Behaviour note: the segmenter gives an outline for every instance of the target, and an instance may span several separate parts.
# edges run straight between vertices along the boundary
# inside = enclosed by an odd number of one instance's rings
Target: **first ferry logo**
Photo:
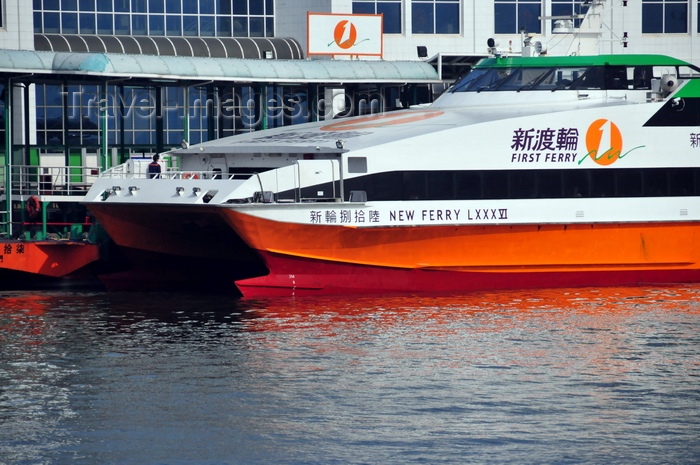
[[[596,163],[603,166],[607,166],[613,164],[621,157],[623,145],[623,140],[621,132],[617,125],[612,121],[605,119],[598,119],[591,124],[586,133],[586,147],[588,151],[588,156]]]
[[[358,44],[370,40],[367,38],[363,39],[358,42],[357,39],[357,29],[354,23],[347,20],[341,20],[335,25],[333,36],[334,40],[328,44],[329,47],[335,43],[340,49],[350,49]]]
[[[631,152],[644,146],[635,147],[623,153],[623,139],[622,134],[618,126],[613,122],[607,119],[598,119],[589,126],[586,135],[586,144],[587,154],[582,157],[578,162],[580,165],[588,156],[596,163],[602,166],[609,166],[623,158]]]

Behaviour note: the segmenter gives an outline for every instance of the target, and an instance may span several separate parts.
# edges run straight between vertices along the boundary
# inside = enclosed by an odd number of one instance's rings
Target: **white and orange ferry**
[[[606,55],[554,57],[494,57],[485,59],[429,106],[392,113],[304,124],[226,138],[171,152],[180,167],[151,180],[123,165],[103,173],[86,196],[89,208],[117,244],[130,250],[216,261],[236,270],[232,279],[245,296],[357,293],[459,292],[480,289],[618,285],[700,281],[700,69],[692,64],[662,55]]]

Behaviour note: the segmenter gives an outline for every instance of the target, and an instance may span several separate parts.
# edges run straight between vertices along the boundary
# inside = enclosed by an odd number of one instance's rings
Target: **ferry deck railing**
[[[120,165],[104,171],[100,174],[100,178],[125,179],[207,179],[226,180],[246,178],[255,174],[253,173],[245,173],[225,174],[217,170],[210,171],[200,170],[184,170],[173,168],[169,168],[155,175],[144,172],[137,172],[129,170],[125,165]]]
[[[190,180],[215,180],[228,181],[235,180],[240,181],[254,178],[254,182],[259,188],[249,200],[253,202],[271,203],[308,202],[338,202],[343,201],[344,193],[344,183],[338,160],[326,159],[297,161],[285,166],[276,167],[274,177],[267,176],[265,171],[258,171],[225,173],[220,170],[183,170],[179,168],[168,168],[155,175],[149,173],[136,171],[128,164],[123,164],[106,170],[100,174],[101,178],[115,179]],[[323,196],[308,196],[308,191],[311,187],[307,188],[307,196],[303,196],[305,189],[301,186],[316,186],[322,184],[328,186]],[[280,190],[293,194],[293,198],[279,195]],[[356,201],[364,197],[358,196],[358,192],[347,200]],[[286,179],[286,188],[280,188],[281,179]]]

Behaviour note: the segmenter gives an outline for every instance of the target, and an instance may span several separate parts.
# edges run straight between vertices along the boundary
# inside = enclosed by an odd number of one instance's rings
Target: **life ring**
[[[182,177],[184,179],[199,179],[199,175],[195,173],[184,173]]]
[[[27,200],[26,206],[26,210],[30,218],[33,218],[37,216],[41,210],[41,205],[38,197],[34,196],[30,196]]]

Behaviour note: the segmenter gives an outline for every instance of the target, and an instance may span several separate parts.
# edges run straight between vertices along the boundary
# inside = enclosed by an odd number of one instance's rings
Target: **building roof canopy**
[[[304,59],[302,46],[293,38],[199,37],[133,36],[79,35],[54,34],[34,34],[35,51],[65,52],[112,53],[138,55],[179,56],[221,58],[265,58],[267,53],[275,59]]]
[[[221,81],[290,83],[305,82],[336,83],[418,83],[435,82],[439,80],[436,70],[429,63],[418,61],[394,62],[384,61],[330,60],[239,59],[185,56],[163,56],[110,53],[31,51],[0,50],[0,73],[24,74],[31,73],[69,76],[98,76],[123,78],[184,80],[193,81]]]

